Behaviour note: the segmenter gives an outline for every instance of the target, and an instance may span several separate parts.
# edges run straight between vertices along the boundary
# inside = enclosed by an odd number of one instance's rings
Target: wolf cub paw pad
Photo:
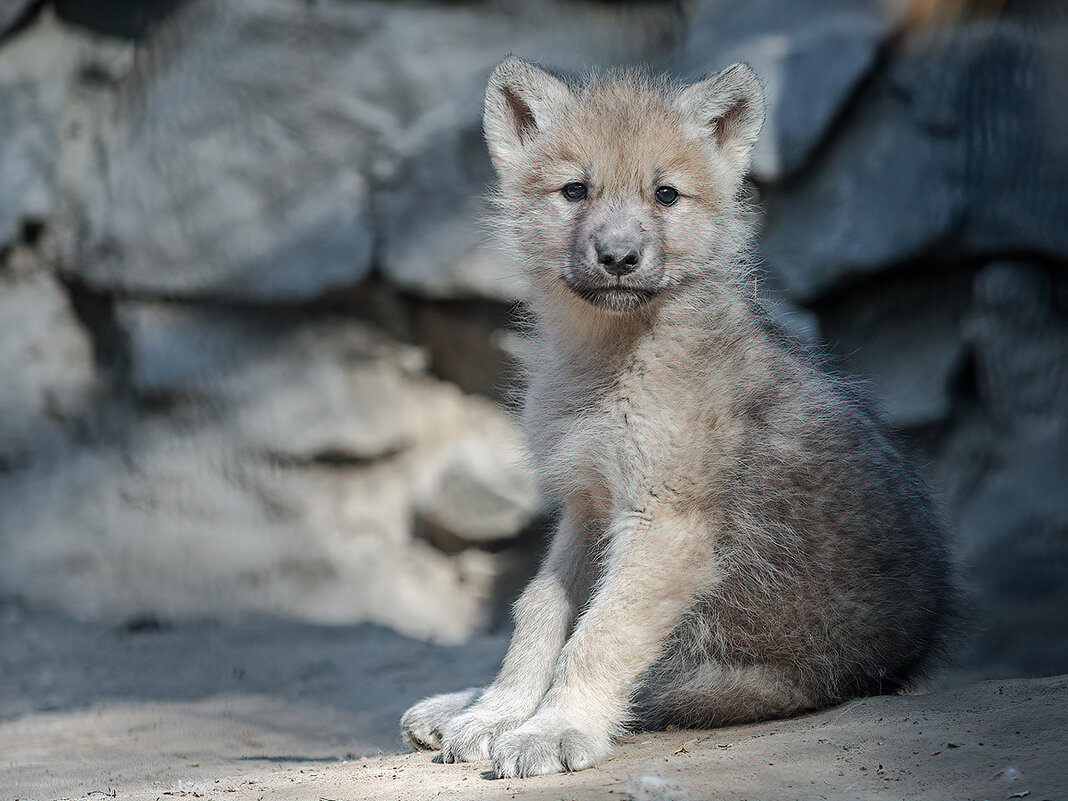
[[[435,750],[441,746],[442,734],[448,723],[458,715],[477,698],[480,691],[476,687],[460,692],[438,695],[424,700],[414,705],[405,712],[401,720],[401,731],[405,738],[417,749]]]

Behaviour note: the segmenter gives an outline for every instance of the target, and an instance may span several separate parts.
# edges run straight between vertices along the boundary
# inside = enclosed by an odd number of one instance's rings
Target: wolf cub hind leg
[[[634,729],[659,730],[670,724],[698,728],[715,727],[753,721],[787,717],[817,708],[820,704],[794,682],[790,681],[781,670],[765,665],[727,666],[711,660],[694,664],[681,664],[670,658],[664,658],[647,673],[635,698],[632,710]]]

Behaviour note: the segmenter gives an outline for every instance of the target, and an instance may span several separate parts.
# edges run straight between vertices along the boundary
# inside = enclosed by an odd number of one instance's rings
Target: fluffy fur
[[[562,500],[563,515],[543,566],[515,606],[515,634],[498,678],[488,688],[430,698],[405,713],[401,729],[417,747],[440,748],[445,762],[492,758],[496,776],[508,777],[584,768],[608,756],[613,738],[627,726],[707,726],[796,714],[857,696],[902,689],[938,648],[954,597],[942,537],[927,495],[869,407],[778,330],[754,296],[746,254],[751,225],[739,195],[763,114],[762,87],[748,68],[739,64],[689,87],[627,74],[597,75],[573,86],[513,57],[497,67],[486,92],[485,133],[499,177],[499,226],[507,245],[532,282],[530,305],[536,321],[524,415],[531,450],[545,487]],[[633,269],[619,276],[604,265],[607,248],[632,253]],[[661,203],[657,189],[677,189],[677,201]],[[569,200],[563,189],[579,182],[584,197]]]

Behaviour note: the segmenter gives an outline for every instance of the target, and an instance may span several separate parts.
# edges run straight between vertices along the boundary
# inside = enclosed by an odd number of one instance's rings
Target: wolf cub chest
[[[677,406],[663,402],[664,386],[646,384],[649,377],[638,371],[621,371],[610,384],[602,389],[543,399],[528,422],[540,471],[549,487],[566,495],[576,493],[610,496],[619,499],[676,467],[693,443],[687,433],[687,425]],[[670,390],[677,401],[678,391]]]

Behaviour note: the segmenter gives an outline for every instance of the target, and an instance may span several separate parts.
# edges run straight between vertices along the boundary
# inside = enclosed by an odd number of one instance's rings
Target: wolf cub
[[[629,727],[704,727],[792,715],[859,696],[903,689],[938,649],[954,596],[942,536],[927,494],[868,406],[779,330],[755,296],[746,252],[751,233],[741,196],[752,148],[765,115],[762,86],[742,63],[687,87],[634,74],[604,74],[571,84],[515,57],[495,69],[485,98],[484,131],[501,186],[495,199],[504,241],[531,282],[529,305],[536,321],[523,418],[543,485],[562,501],[562,518],[540,570],[515,605],[515,632],[499,675],[491,686],[428,698],[403,715],[402,732],[418,748],[440,748],[444,762],[491,759],[496,776],[513,777],[582,769],[608,757],[614,737]]]

